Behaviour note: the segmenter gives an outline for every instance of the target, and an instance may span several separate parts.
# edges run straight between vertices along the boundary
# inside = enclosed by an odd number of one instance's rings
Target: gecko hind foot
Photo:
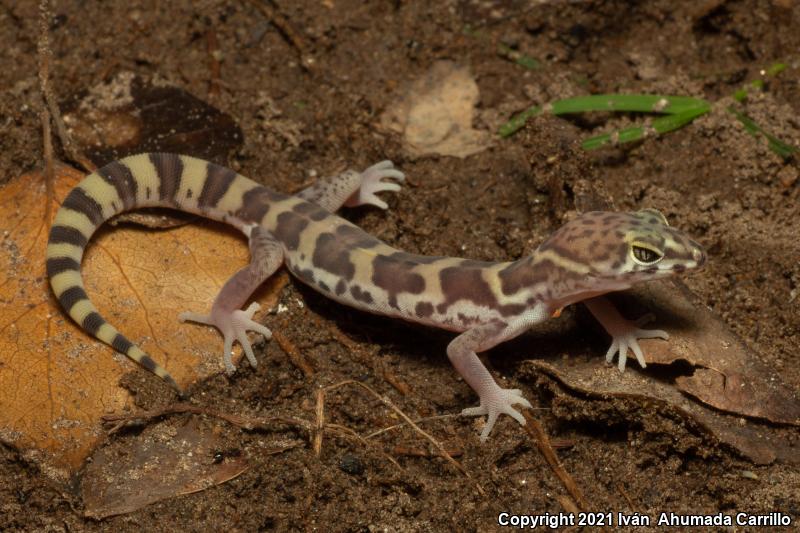
[[[485,442],[494,426],[500,414],[505,414],[510,416],[516,420],[520,425],[525,425],[526,422],[522,414],[512,406],[518,404],[523,407],[532,408],[530,402],[523,397],[521,389],[503,389],[498,386],[494,391],[481,397],[479,406],[468,408],[462,410],[462,416],[477,416],[488,415],[487,421],[480,435],[481,442]]]
[[[393,192],[399,191],[401,187],[397,182],[402,182],[406,179],[404,173],[396,169],[391,161],[385,160],[369,167],[361,173],[361,183],[359,189],[343,204],[348,207],[353,207],[363,205],[371,205],[383,209],[388,209],[388,204],[378,197],[376,193],[388,191]],[[394,181],[382,181],[385,179],[396,180]]]
[[[184,312],[179,315],[179,321],[184,322],[189,321],[214,326],[222,333],[224,341],[224,363],[227,375],[235,372],[236,368],[232,361],[232,348],[234,340],[239,342],[251,367],[255,368],[257,364],[252,347],[247,335],[247,331],[254,331],[261,334],[268,340],[272,337],[271,331],[265,326],[253,320],[252,317],[261,307],[253,301],[246,310],[222,311],[212,309],[211,314],[207,315],[191,312]]]

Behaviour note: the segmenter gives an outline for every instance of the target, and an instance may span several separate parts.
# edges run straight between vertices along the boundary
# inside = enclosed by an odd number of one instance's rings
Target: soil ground
[[[401,88],[443,58],[470,68],[481,91],[476,127],[493,131],[513,113],[530,105],[587,93],[634,92],[694,95],[719,103],[717,110],[675,133],[629,146],[608,148],[585,155],[594,180],[602,183],[619,210],[655,207],[708,248],[709,266],[684,282],[794,390],[800,389],[800,208],[797,158],[784,161],[742,130],[723,109],[732,93],[777,60],[790,64],[746,109],[749,114],[782,140],[800,145],[799,6],[791,0],[520,2],[372,2],[337,0],[269,3],[297,35],[279,31],[253,3],[242,1],[105,2],[62,0],[54,5],[52,81],[61,100],[122,71],[181,87],[232,115],[244,132],[244,144],[228,161],[243,173],[279,190],[295,190],[315,172],[324,175],[390,158],[411,178],[411,185],[389,200],[389,211],[355,210],[344,215],[392,245],[411,252],[501,261],[520,256],[560,224],[571,200],[569,165],[565,163],[563,188],[536,179],[543,160],[572,153],[572,141],[628,123],[633,117],[537,118],[521,133],[467,158],[405,156],[399,136],[379,130],[380,117]],[[71,486],[56,485],[37,464],[23,460],[19,450],[0,446],[0,529],[7,531],[255,531],[268,530],[401,531],[494,530],[501,511],[524,514],[565,512],[564,490],[527,435],[509,419],[500,421],[488,445],[480,445],[473,420],[445,418],[427,422],[424,428],[455,452],[471,480],[439,458],[416,456],[408,450],[428,450],[428,445],[408,429],[386,433],[369,449],[351,439],[329,436],[318,458],[303,434],[284,429],[247,433],[215,419],[201,419],[200,427],[217,433],[228,456],[246,456],[252,467],[227,483],[104,520],[85,519],[78,476]],[[646,424],[616,403],[570,395],[518,370],[525,359],[589,352],[601,366],[608,339],[577,312],[562,316],[565,345],[547,335],[545,353],[538,353],[537,333],[488,355],[494,371],[537,403],[535,413],[552,439],[563,443],[558,456],[595,510],[645,513],[784,512],[800,530],[800,465],[779,463],[758,467],[655,409]],[[351,311],[293,282],[281,294],[292,318],[283,331],[312,361],[317,373],[306,379],[273,341],[261,351],[259,368],[197,384],[191,391],[196,402],[232,413],[313,417],[315,388],[348,379],[363,380],[415,418],[456,413],[476,400],[443,355],[451,335]],[[4,181],[42,164],[36,55],[37,7],[34,2],[1,1],[0,14],[0,176]],[[389,412],[359,389],[348,388],[331,395],[326,409],[332,421],[364,434],[395,423]],[[189,415],[164,418],[142,430],[110,435],[103,448],[120,453],[144,432],[185,425]],[[213,28],[222,61],[218,96],[209,97],[210,62],[206,36]],[[541,69],[526,70],[496,52],[502,43],[538,59]],[[138,402],[151,409],[168,400],[141,390]],[[406,395],[385,376],[392,375],[410,386]],[[356,344],[348,349],[332,332],[341,331]],[[289,442],[301,443],[278,455],[266,453]],[[315,60],[305,69],[302,53]],[[626,402],[625,409],[646,409]]]

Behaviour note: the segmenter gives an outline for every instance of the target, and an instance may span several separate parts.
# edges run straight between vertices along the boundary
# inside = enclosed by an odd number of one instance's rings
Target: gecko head
[[[703,248],[681,231],[670,227],[664,215],[654,209],[644,209],[637,212],[626,213],[610,212],[589,212],[581,215],[563,226],[539,247],[539,252],[551,250],[555,262],[560,262],[574,272],[580,272],[601,290],[617,290],[645,281],[667,277],[702,267],[706,260],[706,254]]]

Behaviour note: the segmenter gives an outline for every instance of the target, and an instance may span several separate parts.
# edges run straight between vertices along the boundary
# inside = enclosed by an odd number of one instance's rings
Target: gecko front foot
[[[255,368],[257,364],[250,341],[247,336],[247,331],[254,331],[263,335],[266,339],[270,339],[272,335],[270,330],[265,326],[253,320],[252,315],[261,308],[257,303],[253,302],[246,310],[225,311],[212,309],[211,314],[207,315],[190,312],[180,313],[179,318],[180,322],[190,321],[214,326],[222,333],[224,341],[224,363],[227,374],[232,374],[236,369],[232,361],[232,348],[234,340],[239,342],[251,366]]]
[[[618,366],[620,372],[624,372],[626,364],[628,348],[635,354],[637,360],[642,368],[646,368],[646,363],[641,348],[638,343],[638,339],[655,338],[669,339],[669,335],[664,330],[646,329],[641,329],[638,327],[650,321],[654,318],[652,314],[648,314],[633,322],[625,321],[609,332],[612,336],[612,343],[606,355],[606,359],[607,363],[612,363],[615,353],[619,353]]]
[[[481,442],[485,442],[494,426],[500,414],[505,414],[510,416],[522,425],[527,424],[521,413],[511,406],[518,404],[524,407],[531,408],[529,401],[522,396],[522,391],[518,389],[503,389],[496,385],[492,391],[481,396],[479,406],[462,410],[462,416],[475,416],[488,415],[487,421],[480,435]]]
[[[386,160],[378,163],[361,172],[361,183],[359,189],[351,197],[347,199],[344,205],[348,207],[352,207],[369,204],[382,209],[388,209],[388,204],[379,198],[375,193],[388,191],[396,192],[401,189],[400,185],[394,181],[382,181],[385,179],[395,180],[402,183],[405,179],[404,173],[396,169],[391,161]]]

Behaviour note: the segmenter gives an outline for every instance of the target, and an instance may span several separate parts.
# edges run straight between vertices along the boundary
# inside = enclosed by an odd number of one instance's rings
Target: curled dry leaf
[[[98,419],[104,414],[121,410],[130,404],[129,393],[117,385],[121,375],[132,370],[145,372],[106,345],[88,336],[63,313],[52,297],[45,274],[45,251],[50,223],[45,221],[44,182],[40,174],[28,174],[8,183],[0,193],[0,209],[6,214],[2,222],[2,247],[0,261],[0,387],[0,439],[45,460],[54,476],[65,477],[80,465],[102,433]],[[184,310],[206,311],[223,283],[249,260],[245,239],[221,225],[202,220],[198,223],[164,231],[143,230],[124,225],[100,229],[89,245],[83,264],[83,274],[88,294],[105,317],[168,369],[182,386],[222,370],[222,339],[216,331],[208,327],[179,323],[178,314]],[[56,197],[59,202],[83,175],[63,167],[56,176]],[[255,296],[265,310],[274,306],[281,277],[265,285]]]
[[[678,281],[649,283],[631,292],[632,298],[620,298],[631,303],[634,298],[643,302],[645,307],[656,314],[658,327],[669,331],[669,341],[647,339],[639,341],[649,367],[644,376],[634,361],[622,375],[614,366],[603,366],[598,356],[546,362],[539,360],[529,361],[528,369],[552,377],[570,390],[598,399],[625,398],[645,405],[655,405],[666,413],[676,413],[687,421],[687,425],[733,448],[755,463],[766,464],[778,460],[790,462],[800,461],[800,457],[785,435],[796,432],[800,422],[800,402],[772,371],[709,311]],[[763,422],[777,423],[786,427],[775,427]],[[664,367],[679,362],[671,371]],[[621,305],[619,309],[630,309],[630,305]]]
[[[125,156],[145,152],[170,152],[181,153],[224,164],[230,152],[241,146],[243,139],[242,131],[232,117],[180,88],[151,84],[129,72],[121,72],[109,81],[99,83],[68,98],[65,104],[64,122],[80,149],[98,167]],[[167,228],[181,225],[196,218],[189,215],[164,212],[154,215],[150,209],[121,215],[117,220],[132,222],[149,227]]]
[[[148,428],[137,438],[100,449],[92,458],[81,481],[81,490],[86,516],[98,519],[131,512],[156,502],[176,496],[200,491],[225,482],[238,476],[248,468],[248,462],[243,455],[222,453],[220,440],[212,430],[202,427],[195,418],[176,428],[169,425],[159,425]]]

